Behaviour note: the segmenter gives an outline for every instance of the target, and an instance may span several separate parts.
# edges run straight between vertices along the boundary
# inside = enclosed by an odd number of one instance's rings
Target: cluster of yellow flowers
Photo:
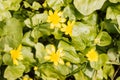
[[[67,25],[63,23],[67,21],[66,20],[65,18],[62,18],[62,12],[55,11],[54,14],[50,9],[49,14],[47,21],[48,22],[50,23],[50,28],[53,29],[57,27],[58,29],[59,27],[62,32],[65,32],[66,35],[68,35],[72,36],[72,32],[73,26],[75,23],[75,21],[71,21],[73,22],[69,21],[68,20]],[[59,61],[63,63],[63,61],[61,61],[60,56],[60,52],[59,51],[61,50],[59,50],[55,53],[54,47],[53,46],[53,51],[49,51],[47,52],[51,55],[49,56],[47,56],[46,59],[49,59],[54,62],[55,66],[56,65],[58,64],[58,60]],[[92,49],[87,53],[86,57],[87,56],[89,61],[91,62],[99,60],[98,59],[98,55],[97,51],[94,50],[96,49]]]
[[[67,25],[65,24],[66,20],[65,18],[62,18],[62,12],[55,11],[54,14],[50,9],[49,14],[47,21],[48,22],[50,23],[50,28],[52,29],[56,28],[60,28],[60,29],[63,33],[64,31],[66,35],[70,35],[71,37],[72,33],[73,26],[75,22],[76,21],[71,21],[73,22],[69,21],[68,20]],[[55,64],[53,65],[58,65],[58,63],[63,64],[64,64],[64,62],[61,57],[64,55],[62,51],[64,50],[60,49],[56,50],[54,44],[53,46],[52,44],[50,49],[46,49],[46,50],[49,55],[44,57],[46,58],[44,59],[49,60]],[[21,51],[22,45],[18,45],[20,46],[16,49],[10,50],[11,57],[13,60],[13,64],[18,65],[18,60],[22,60],[23,58],[22,53],[21,55]],[[87,56],[89,61],[91,62],[96,61],[98,61],[98,55],[97,51],[94,50],[96,49],[92,49],[85,55]],[[33,68],[36,70],[37,70],[37,67]],[[67,63],[67,65],[70,65],[70,63]]]
[[[55,11],[54,14],[50,9],[49,14],[47,21],[48,22],[50,23],[50,28],[52,29],[56,28],[60,28],[60,29],[63,33],[64,31],[67,36],[69,34],[71,37],[72,33],[73,26],[75,22],[76,21],[71,21],[73,22],[69,21],[68,20],[67,25],[63,23],[67,22],[66,21],[66,19],[64,18],[62,18],[62,12]]]

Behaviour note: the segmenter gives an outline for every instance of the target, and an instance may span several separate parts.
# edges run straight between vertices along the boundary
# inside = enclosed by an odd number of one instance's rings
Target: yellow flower
[[[46,49],[46,50],[49,55],[44,57],[46,58],[44,59],[49,60],[55,64],[53,65],[56,65],[57,67],[58,63],[63,64],[64,64],[64,61],[60,58],[63,56],[62,49],[57,49],[59,50],[55,51],[55,48],[52,44],[50,48],[52,49]]]
[[[70,22],[69,20],[67,23],[67,25],[64,25],[63,23],[63,28],[60,29],[62,30],[60,31],[65,32],[66,36],[67,35],[69,34],[71,37],[72,33],[73,26],[75,22],[75,21]]]
[[[34,79],[27,77],[29,76],[24,76],[22,80],[32,80]]]
[[[39,69],[38,68],[36,65],[34,68],[35,71]]]
[[[89,61],[91,62],[96,61],[98,61],[98,54],[96,50],[95,49],[91,49],[86,55],[87,56]]]
[[[49,14],[47,21],[48,22],[52,23],[50,24],[50,28],[53,29],[56,27],[61,28],[61,23],[65,22],[67,20],[65,18],[61,18],[62,14],[62,12],[55,11],[54,14],[50,9]]]
[[[21,80],[29,80],[29,78],[27,77],[23,77],[23,79]]]
[[[70,62],[66,62],[66,64],[69,68],[71,65],[71,63]]]
[[[13,60],[13,64],[18,65],[18,60],[22,60],[23,58],[22,53],[21,55],[21,51],[22,45],[18,45],[20,46],[16,49],[10,50],[11,57]]]
[[[34,80],[31,78],[29,78],[29,80]]]

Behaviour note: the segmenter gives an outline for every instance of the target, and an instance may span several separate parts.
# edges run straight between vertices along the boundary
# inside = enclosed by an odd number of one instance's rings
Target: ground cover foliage
[[[120,70],[120,0],[0,0],[0,80],[120,80],[119,74]]]

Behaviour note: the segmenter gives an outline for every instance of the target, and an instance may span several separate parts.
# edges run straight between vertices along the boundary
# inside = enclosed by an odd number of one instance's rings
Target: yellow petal
[[[46,60],[50,60],[50,56],[45,56],[44,59]]]
[[[61,24],[59,23],[57,24],[56,25],[57,28],[61,28]]]
[[[58,16],[62,16],[62,14],[64,13],[60,12],[59,11]]]
[[[17,49],[17,51],[21,51],[22,47],[21,43]]]
[[[61,48],[59,48],[56,53],[57,54],[61,55],[59,56],[61,57],[65,54],[62,53],[63,49]]]
[[[51,50],[54,54],[55,52],[55,46],[53,45],[51,45]]]
[[[54,62],[54,65],[57,66],[58,64],[58,62]]]
[[[57,9],[54,13],[54,14],[59,14]],[[58,16],[59,16],[60,15],[58,15]]]
[[[54,29],[55,25],[51,23],[50,25],[50,29]]]
[[[59,61],[60,64],[64,65],[64,62],[61,58]]]
[[[65,22],[67,20],[65,18],[61,18],[60,21],[61,22]]]
[[[49,11],[49,15],[53,15],[53,13],[50,9]]]
[[[48,16],[47,21],[47,22],[51,22],[50,17],[51,16]]]
[[[15,59],[13,59],[13,64],[18,65],[18,61]]]
[[[21,55],[19,55],[18,59],[21,60],[23,60],[23,56]]]

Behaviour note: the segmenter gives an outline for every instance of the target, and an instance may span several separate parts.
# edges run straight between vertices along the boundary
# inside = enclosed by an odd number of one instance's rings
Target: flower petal
[[[53,15],[53,13],[50,9],[49,11],[49,15]]]
[[[46,60],[50,60],[50,56],[45,56],[44,59]]]
[[[64,62],[61,58],[59,61],[60,64],[64,65]]]
[[[58,62],[54,62],[54,65],[57,66],[58,64]]]
[[[20,44],[17,49],[17,51],[21,51],[22,47],[22,45]]]
[[[60,18],[60,22],[65,22],[67,20],[64,18]]]

